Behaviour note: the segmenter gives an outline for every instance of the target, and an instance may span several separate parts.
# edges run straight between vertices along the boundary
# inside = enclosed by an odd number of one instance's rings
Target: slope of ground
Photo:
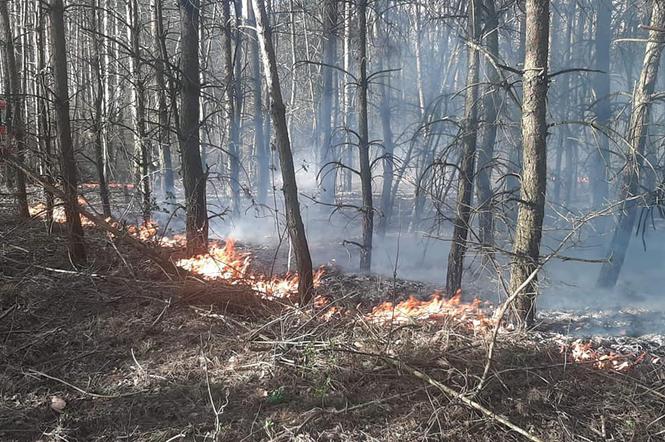
[[[0,441],[63,441],[123,440],[142,441],[206,440],[236,441],[287,440],[356,441],[450,440],[507,441],[524,439],[494,417],[483,414],[444,394],[431,381],[435,379],[457,391],[470,393],[485,366],[486,337],[455,321],[376,323],[366,318],[373,304],[415,288],[402,281],[377,282],[376,278],[333,275],[320,287],[346,314],[330,315],[331,311],[282,307],[278,314],[258,309],[233,314],[209,296],[190,298],[185,284],[169,280],[143,257],[89,230],[90,265],[75,271],[67,259],[62,231],[57,228],[50,236],[41,221],[19,222],[5,215],[0,222]],[[552,341],[537,333],[528,337],[501,335],[490,381],[473,400],[542,440],[570,441],[587,440],[662,440],[665,436],[665,371],[660,363],[640,364],[623,373],[599,369],[588,363],[572,364]]]

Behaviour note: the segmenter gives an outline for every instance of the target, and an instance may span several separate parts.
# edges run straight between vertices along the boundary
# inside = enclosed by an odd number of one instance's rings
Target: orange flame
[[[470,303],[462,303],[462,293],[459,289],[451,299],[442,298],[441,293],[437,292],[427,301],[420,300],[412,296],[408,299],[395,305],[391,302],[385,302],[375,307],[369,315],[369,319],[375,322],[391,322],[405,323],[416,320],[434,321],[441,320],[451,320],[467,325],[474,330],[486,328],[490,322],[482,310],[480,300],[475,299]]]
[[[34,218],[46,219],[47,215],[47,206],[43,203],[38,203],[29,207],[29,213]],[[53,222],[60,224],[66,224],[66,217],[63,205],[59,205],[53,208]],[[94,223],[81,215],[81,222],[84,227],[89,227],[94,226]],[[78,200],[79,205],[83,205],[87,204],[86,200],[79,195]]]
[[[647,353],[635,354],[621,354],[611,351],[604,352],[593,348],[592,342],[584,342],[580,340],[576,340],[571,344],[561,344],[560,352],[566,354],[571,362],[580,363],[588,363],[597,369],[618,371],[623,372],[627,371],[644,361],[647,357]]]
[[[281,277],[276,276],[272,277],[250,272],[251,258],[250,254],[238,252],[233,239],[227,239],[223,246],[215,242],[210,245],[208,253],[176,261],[176,265],[201,276],[205,280],[224,280],[229,281],[233,284],[247,284],[264,297],[270,299],[285,298],[298,291],[299,275],[291,274]],[[318,270],[314,275],[314,285],[318,286],[323,275],[323,270]],[[167,242],[172,240],[166,237]]]

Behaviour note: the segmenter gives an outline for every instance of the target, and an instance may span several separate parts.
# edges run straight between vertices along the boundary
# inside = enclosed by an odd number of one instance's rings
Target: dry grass
[[[13,219],[0,219],[0,355],[0,440],[130,440],[134,441],[209,440],[234,441],[279,440],[383,441],[428,440],[513,441],[521,437],[392,364],[385,359],[403,361],[461,393],[472,390],[484,367],[485,338],[455,323],[370,324],[363,315],[380,300],[389,300],[410,287],[407,283],[334,275],[321,290],[350,313],[324,321],[326,310],[301,310],[251,298],[251,293],[224,286],[185,285],[168,280],[144,258],[119,246],[122,259],[102,235],[88,234],[93,262],[78,273],[58,273],[54,269],[70,269],[60,231],[48,236],[39,221],[17,225]],[[554,342],[541,334],[501,337],[491,379],[475,400],[543,439],[556,441],[611,440],[657,441],[665,439],[665,372],[661,365],[642,365],[626,374],[598,370],[586,365],[567,365]],[[63,398],[67,405],[60,413],[51,408],[52,397]]]

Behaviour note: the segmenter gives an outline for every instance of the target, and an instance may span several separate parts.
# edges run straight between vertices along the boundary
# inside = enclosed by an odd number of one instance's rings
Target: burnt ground
[[[414,323],[399,325],[373,324],[363,316],[377,302],[409,292],[426,292],[428,287],[406,282],[332,273],[320,290],[349,313],[324,320],[325,311],[278,306],[270,312],[260,306],[231,311],[226,308],[224,286],[206,292],[207,296],[192,297],[186,284],[169,280],[145,258],[97,232],[88,231],[90,265],[75,271],[66,256],[63,232],[57,227],[50,236],[41,221],[18,222],[8,216],[0,217],[0,441],[83,441],[106,440],[157,441],[193,440],[248,441],[270,440],[383,441],[435,440],[514,441],[525,439],[492,417],[471,409],[410,371],[409,366],[457,391],[468,392],[476,385],[484,367],[487,336],[452,322]],[[551,441],[660,441],[665,439],[665,368],[660,362],[641,363],[624,372],[598,369],[589,364],[566,361],[552,335],[544,332],[521,336],[501,334],[490,381],[474,400],[539,438]],[[656,343],[648,348],[652,353],[664,352]]]

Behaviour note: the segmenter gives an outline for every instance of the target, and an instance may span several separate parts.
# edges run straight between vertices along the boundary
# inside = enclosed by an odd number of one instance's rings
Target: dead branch
[[[544,441],[526,430],[518,426],[509,420],[504,416],[495,413],[489,409],[440,382],[423,372],[400,361],[391,358],[381,357],[382,360],[394,366],[399,369],[403,369],[407,371],[412,375],[428,383],[438,389],[443,393],[454,399],[458,400],[468,407],[480,412],[486,416],[498,422],[508,428],[520,434],[529,440],[535,442],[542,442]]]
[[[109,233],[119,240],[123,241],[129,246],[136,250],[148,258],[156,264],[166,273],[179,279],[184,279],[191,275],[185,270],[177,266],[154,248],[137,239],[123,231],[111,222],[87,209],[78,204],[76,206],[77,212],[89,220],[97,227]],[[6,158],[2,160],[22,171],[32,180],[59,198],[64,200],[65,196],[64,192],[55,186],[49,183],[37,174],[19,162],[13,160],[13,158]]]

